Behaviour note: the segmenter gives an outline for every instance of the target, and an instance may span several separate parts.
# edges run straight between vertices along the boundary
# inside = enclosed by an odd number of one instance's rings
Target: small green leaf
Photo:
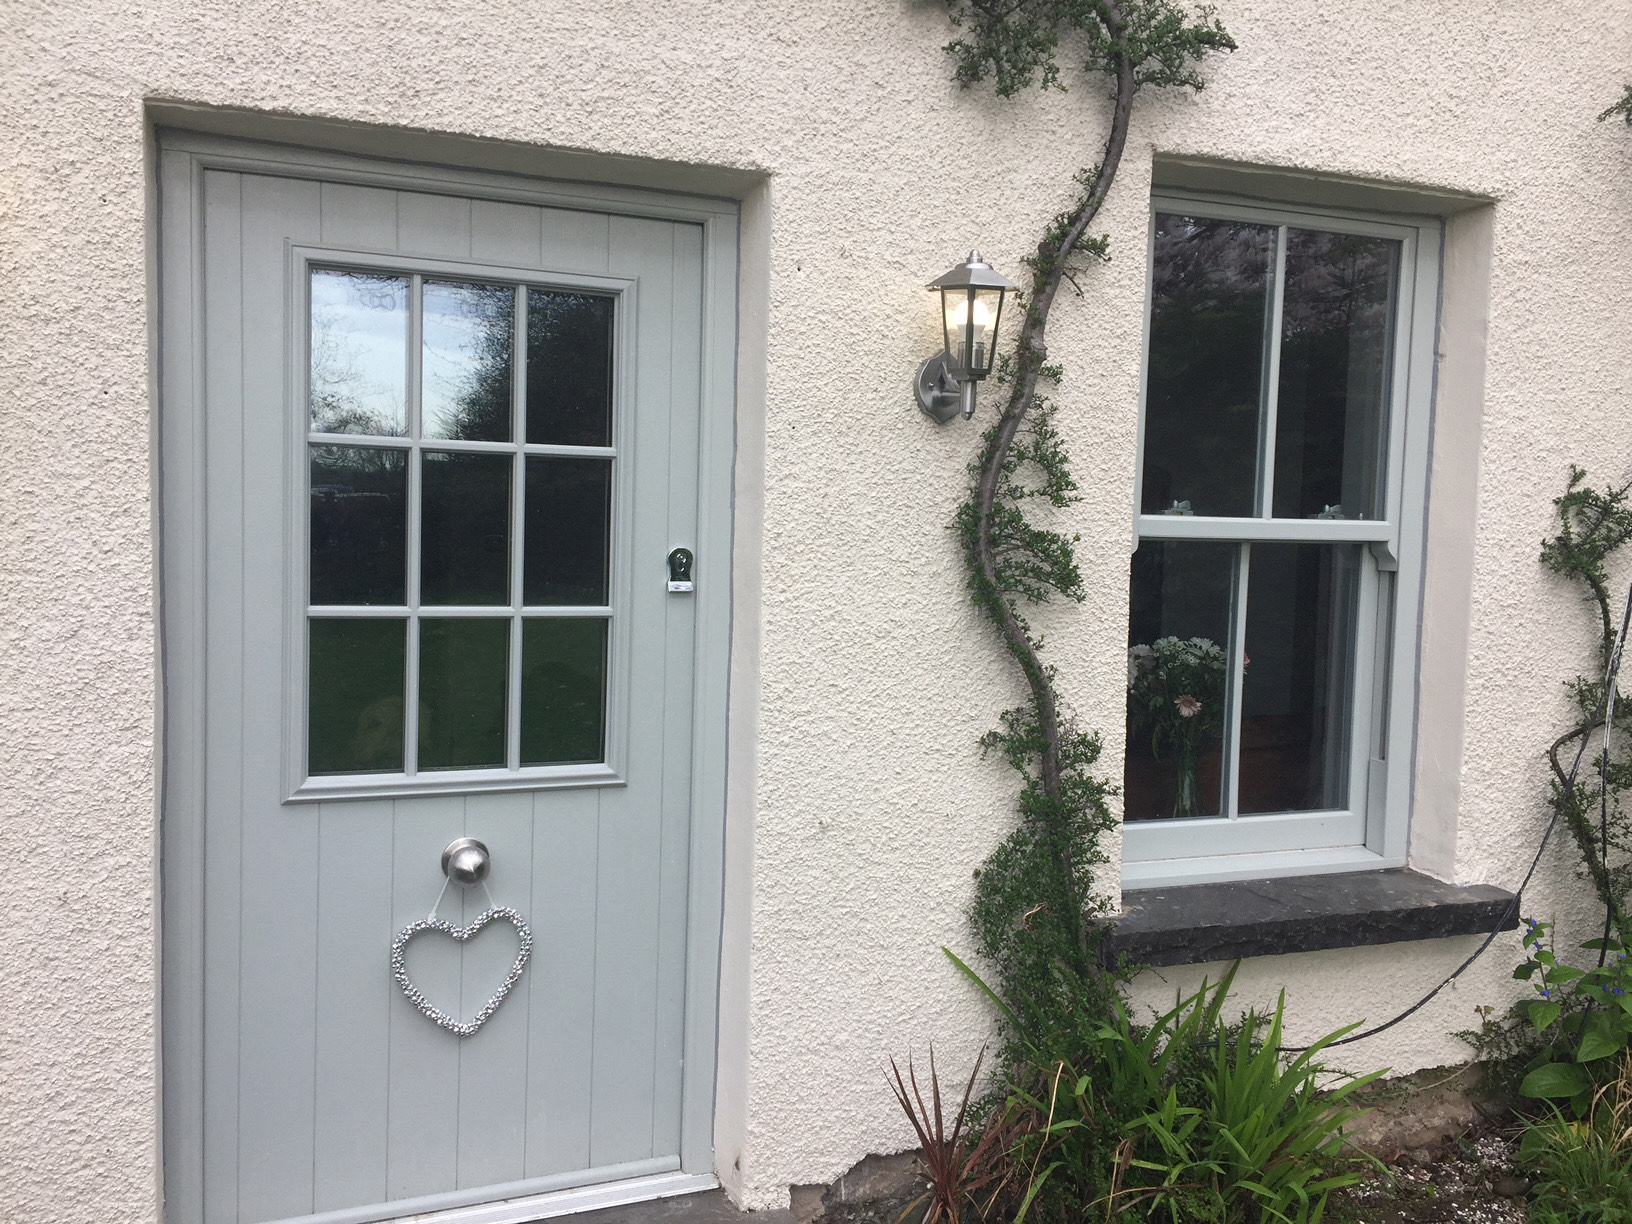
[[[1608,1013],[1600,1011],[1594,1013],[1587,1025],[1576,1053],[1576,1060],[1581,1063],[1590,1062],[1616,1054],[1626,1046],[1627,1033],[1617,1025]]]
[[[1557,1020],[1562,1011],[1562,1004],[1556,1001],[1548,1002],[1533,1000],[1527,1006],[1528,1016],[1536,1032],[1543,1032]]]
[[[1590,1088],[1590,1080],[1584,1068],[1577,1064],[1567,1063],[1549,1063],[1537,1068],[1525,1076],[1520,1088],[1521,1096],[1543,1099],[1573,1096]]]

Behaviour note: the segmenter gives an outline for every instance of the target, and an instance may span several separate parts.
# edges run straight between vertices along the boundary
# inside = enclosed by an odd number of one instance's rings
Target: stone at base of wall
[[[1456,1067],[1439,1067],[1376,1082],[1351,1099],[1368,1112],[1346,1129],[1350,1144],[1389,1163],[1408,1153],[1437,1153],[1478,1125],[1502,1119],[1509,1112],[1512,1102],[1488,1082],[1480,1065],[1471,1063]]]
[[[807,1185],[789,1187],[791,1205],[796,1224],[894,1224],[908,1205],[928,1190],[917,1150],[888,1155],[870,1154],[829,1186]]]

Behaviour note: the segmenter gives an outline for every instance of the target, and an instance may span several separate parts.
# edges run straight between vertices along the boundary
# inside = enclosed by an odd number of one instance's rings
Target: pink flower
[[[1188,718],[1192,717],[1202,709],[1202,704],[1191,695],[1186,694],[1176,698],[1174,703],[1178,710],[1181,717]]]

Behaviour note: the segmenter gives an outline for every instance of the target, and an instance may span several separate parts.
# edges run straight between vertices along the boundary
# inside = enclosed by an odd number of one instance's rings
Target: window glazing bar
[[[1137,519],[1141,539],[1219,540],[1333,543],[1356,542],[1388,542],[1394,538],[1396,530],[1391,522],[1380,520],[1236,518],[1171,515],[1142,515]]]
[[[1242,543],[1237,546],[1236,570],[1232,584],[1230,636],[1226,651],[1226,712],[1221,770],[1221,816],[1232,821],[1237,818],[1244,680],[1244,666],[1251,544]]]
[[[522,668],[522,622],[520,614],[523,599],[526,461],[521,443],[526,439],[526,334],[528,314],[527,289],[518,284],[514,291],[511,367],[512,371],[512,438],[513,464],[510,505],[510,609],[505,758],[507,767],[511,771],[520,769],[520,725]]]
[[[419,621],[418,610],[420,597],[422,509],[421,482],[422,456],[418,445],[413,445],[408,453],[405,594],[407,605],[404,694],[404,774],[411,779],[417,774],[419,695]],[[421,413],[422,277],[416,274],[411,277],[408,318],[407,426],[409,439],[416,443],[421,437]]]
[[[1284,224],[1277,227],[1275,248],[1271,271],[1272,281],[1266,305],[1266,333],[1263,339],[1263,365],[1259,419],[1258,460],[1256,503],[1258,515],[1266,520],[1272,516],[1274,474],[1278,413],[1278,398],[1286,266],[1287,228]]]

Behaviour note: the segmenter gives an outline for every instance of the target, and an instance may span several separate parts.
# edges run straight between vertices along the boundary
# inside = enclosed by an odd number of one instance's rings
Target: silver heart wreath
[[[391,965],[393,978],[411,1003],[428,1019],[461,1038],[471,1036],[492,1016],[519,980],[530,958],[532,938],[528,924],[515,908],[494,906],[479,915],[468,925],[461,928],[446,920],[430,917],[411,923],[397,934],[392,945]],[[404,959],[407,947],[414,938],[426,932],[440,932],[463,944],[492,922],[500,919],[508,921],[516,928],[520,941],[518,954],[501,985],[471,1020],[460,1022],[431,1003],[408,976]]]

